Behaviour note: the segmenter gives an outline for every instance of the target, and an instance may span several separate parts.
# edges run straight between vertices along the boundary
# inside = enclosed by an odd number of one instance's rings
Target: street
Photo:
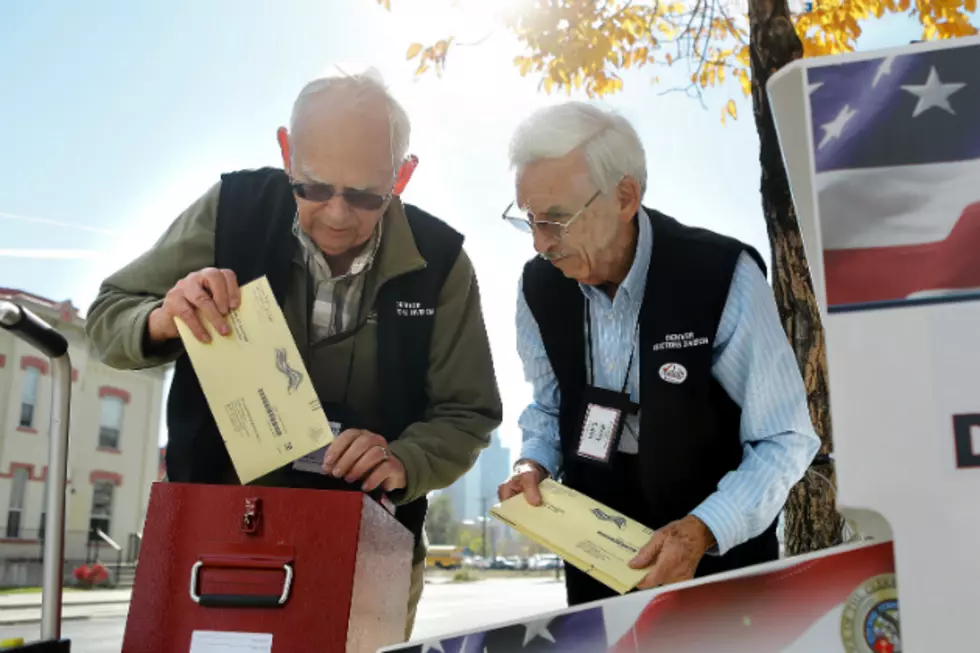
[[[551,578],[510,578],[461,583],[427,583],[419,606],[413,639],[426,639],[443,634],[537,614],[564,607],[564,584]],[[64,610],[63,636],[71,640],[72,653],[120,653],[128,605],[121,603],[114,605],[80,606],[66,606]],[[39,623],[0,627],[0,640],[15,637],[24,637],[26,642],[35,641],[39,635]],[[38,612],[27,610],[25,615]],[[2,617],[10,614],[5,610]]]

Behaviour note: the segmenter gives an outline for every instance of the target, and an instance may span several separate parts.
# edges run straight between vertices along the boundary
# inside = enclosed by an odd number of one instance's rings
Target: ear
[[[391,193],[396,196],[401,195],[412,176],[418,164],[418,158],[414,155],[409,155],[408,159],[401,165],[398,171],[396,181]]]
[[[635,216],[639,209],[642,201],[640,185],[638,181],[630,176],[623,178],[617,187],[616,196],[620,210],[620,219],[625,222],[630,221]]]
[[[291,174],[290,166],[291,156],[291,152],[288,134],[286,127],[280,127],[277,131],[277,139],[281,151],[283,162],[283,167],[287,174]]]

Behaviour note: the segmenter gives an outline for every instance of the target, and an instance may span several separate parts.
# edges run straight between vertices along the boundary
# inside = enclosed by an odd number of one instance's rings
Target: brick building
[[[72,563],[92,557],[93,540],[100,555],[112,563],[118,554],[98,531],[120,546],[125,557],[131,557],[142,529],[151,483],[158,479],[160,425],[165,368],[124,372],[104,366],[89,348],[84,335],[84,322],[70,302],[57,303],[22,291],[0,288],[0,298],[14,301],[39,315],[67,338],[73,367],[71,402],[68,493],[66,503],[66,573],[70,573]],[[0,329],[0,510],[6,510],[0,522],[0,585],[30,584],[36,570],[25,562],[39,553],[43,530],[51,401],[50,361],[31,346]]]

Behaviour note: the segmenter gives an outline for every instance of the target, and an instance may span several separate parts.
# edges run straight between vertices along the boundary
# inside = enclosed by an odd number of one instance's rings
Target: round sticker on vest
[[[685,367],[677,363],[667,363],[660,367],[659,372],[660,377],[666,382],[674,384],[681,384],[687,379],[687,371]]]

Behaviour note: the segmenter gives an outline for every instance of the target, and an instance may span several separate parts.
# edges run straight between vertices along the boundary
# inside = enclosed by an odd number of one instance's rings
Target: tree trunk
[[[749,0],[750,36],[752,59],[752,89],[755,120],[760,139],[761,187],[762,202],[771,249],[773,287],[780,317],[799,364],[807,392],[811,417],[822,442],[821,453],[829,453],[832,449],[824,337],[801,236],[766,92],[766,83],[771,75],[783,66],[802,56],[802,46],[792,23],[786,0]],[[835,479],[831,465],[819,468],[823,478],[810,472],[790,491],[784,514],[786,555],[795,555],[839,544],[841,540],[842,519],[835,509]]]

